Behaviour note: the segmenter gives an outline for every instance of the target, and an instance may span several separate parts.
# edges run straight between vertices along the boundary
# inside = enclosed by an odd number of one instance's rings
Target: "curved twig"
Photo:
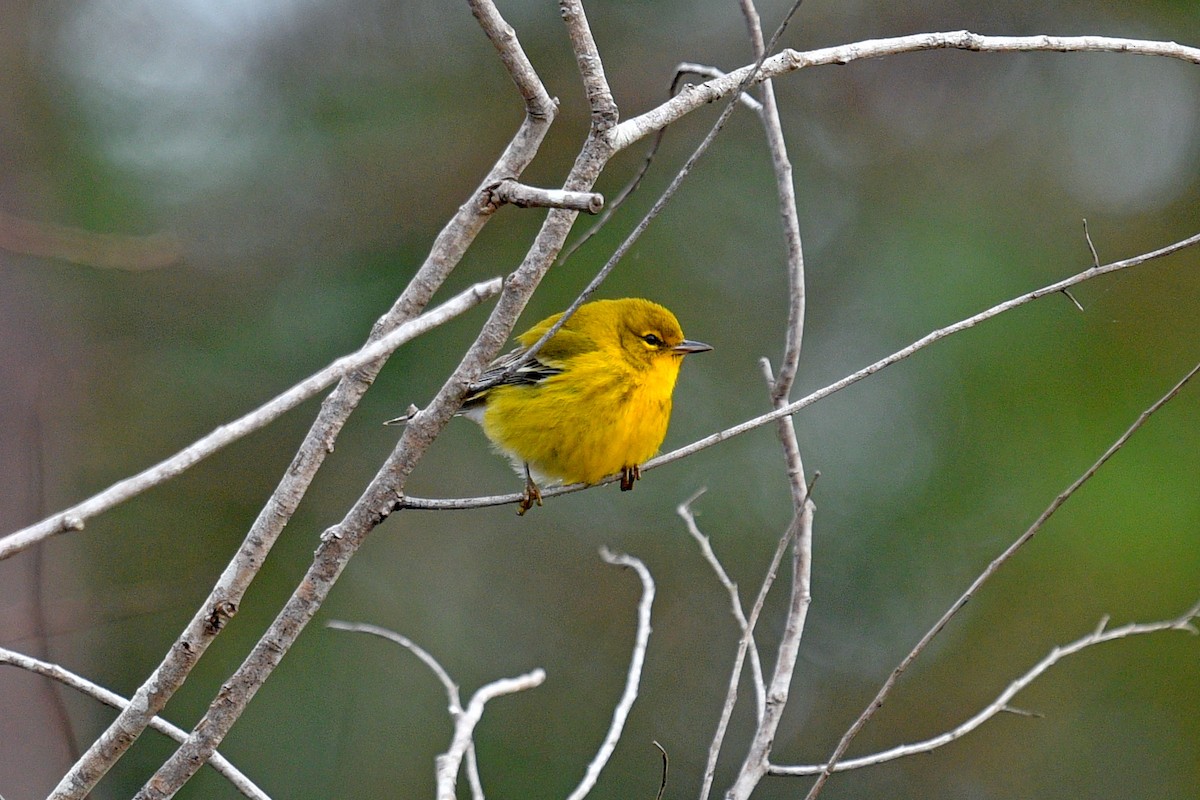
[[[617,566],[625,566],[634,569],[641,581],[643,589],[638,608],[638,625],[633,652],[622,697],[613,712],[610,727],[596,755],[589,764],[581,781],[566,800],[582,800],[593,788],[601,772],[611,756],[623,731],[625,721],[637,697],[643,665],[651,631],[651,613],[655,592],[655,585],[652,577],[642,561],[632,556],[613,553],[604,547],[600,555],[605,562]]]
[[[1165,631],[1183,631],[1196,635],[1195,619],[1200,618],[1200,602],[1182,615],[1174,619],[1148,623],[1131,623],[1118,628],[1107,629],[1108,618],[1103,619],[1097,628],[1083,637],[1065,645],[1058,646],[1022,676],[1011,683],[989,704],[969,719],[952,729],[929,739],[899,746],[869,755],[837,762],[833,771],[839,772],[877,765],[908,756],[929,752],[969,734],[997,714],[1017,711],[1009,704],[1014,697],[1062,659],[1095,645],[1127,637]],[[820,774],[828,768],[827,764],[814,765],[772,765],[768,772],[773,775],[800,776]]]

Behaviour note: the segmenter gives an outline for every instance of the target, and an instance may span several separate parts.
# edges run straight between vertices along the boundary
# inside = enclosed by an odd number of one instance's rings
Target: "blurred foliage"
[[[5,253],[0,278],[0,404],[8,418],[5,463],[42,463],[12,475],[7,532],[155,462],[355,347],[416,269],[436,233],[479,180],[522,118],[518,98],[465,6],[430,2],[91,0],[6,4],[0,14],[0,211],[105,233],[176,232],[186,261],[154,272],[104,271]],[[521,520],[509,509],[396,515],[368,540],[322,611],[221,749],[277,798],[431,796],[434,760],[451,735],[441,687],[412,656],[383,641],[323,628],[330,617],[376,623],[409,635],[441,660],[468,696],[480,683],[543,666],[550,676],[541,689],[492,702],[477,733],[485,786],[492,796],[558,796],[573,788],[606,729],[632,646],[637,581],[597,559],[602,544],[643,557],[660,585],[640,704],[594,797],[653,797],[661,773],[655,739],[672,755],[671,797],[696,793],[736,642],[726,600],[673,510],[700,486],[699,521],[747,599],[754,593],[790,508],[774,431],[764,428],[647,475],[631,495],[611,487],[554,499]],[[796,175],[810,291],[799,397],[944,325],[1088,266],[1083,217],[1104,262],[1194,235],[1200,214],[1200,71],[1192,64],[1108,54],[985,54],[934,52],[802,72],[776,82]],[[943,342],[801,413],[796,419],[808,470],[819,470],[813,605],[788,714],[776,742],[776,761],[820,761],[894,665],[968,582],[1198,358],[1200,251],[1193,250],[1076,288],[1084,313],[1052,296]],[[1200,401],[1193,386],[1157,416],[969,606],[918,664],[854,748],[856,754],[936,734],[967,718],[1056,644],[1079,638],[1107,613],[1118,623],[1174,616],[1196,599],[1200,578]],[[1200,795],[1200,649],[1186,637],[1164,634],[1094,649],[1059,665],[1016,701],[1043,718],[1004,717],[932,755],[835,777],[825,798],[1192,797]],[[229,558],[288,463],[317,407],[315,400],[166,485],[41,548],[46,633],[0,632],[0,643],[49,656],[115,690],[130,693],[154,666]],[[668,449],[767,409],[758,358],[779,358],[787,302],[773,180],[757,120],[740,112],[673,202],[602,288],[603,296],[646,295],[674,309],[689,335],[717,346],[683,369]],[[361,406],[237,615],[167,712],[188,728],[274,615],[309,562],[319,532],[342,516],[397,439],[378,422],[435,393],[485,316],[478,310],[397,352]],[[1198,43],[1200,12],[1194,2],[894,3],[806,3],[783,44],[805,48],[926,30],[1117,35]],[[661,103],[678,61],[740,66],[750,53],[736,2],[641,2],[588,7],[624,117]],[[575,154],[588,117],[556,10],[544,2],[501,4],[562,111],[527,181],[557,186]],[[717,114],[714,108],[675,125],[642,189],[604,232],[546,279],[521,324],[565,307],[669,179]],[[514,490],[520,483],[472,425],[452,423],[411,478],[412,495],[455,496]],[[504,208],[489,225],[442,294],[510,270],[520,261],[543,213]],[[0,794],[37,797],[70,762],[49,751],[37,765],[0,744]],[[149,733],[94,794],[127,798],[171,749]],[[753,710],[746,684],[715,786],[721,791],[736,769]],[[111,715],[67,697],[74,740],[87,744]],[[611,198],[641,161],[642,144],[613,162],[598,186]],[[778,639],[784,598],[772,596],[759,630],[765,657]],[[236,796],[206,770],[179,797]],[[769,778],[756,797],[796,797],[804,782]],[[28,600],[1,592],[0,621],[15,619]],[[28,718],[22,726],[64,737],[51,720]],[[760,5],[769,27],[786,4]]]

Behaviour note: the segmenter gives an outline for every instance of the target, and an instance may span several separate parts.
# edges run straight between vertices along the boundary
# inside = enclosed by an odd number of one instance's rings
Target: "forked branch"
[[[1107,617],[1090,633],[1070,643],[1056,647],[1022,676],[1008,685],[993,701],[969,719],[949,731],[922,741],[903,745],[869,755],[837,762],[833,771],[839,772],[877,765],[908,756],[927,753],[969,734],[990,719],[1002,713],[1019,713],[1010,705],[1014,697],[1062,660],[1092,646],[1125,638],[1166,631],[1182,631],[1194,635],[1198,633],[1195,623],[1200,614],[1200,601],[1186,612],[1175,619],[1146,623],[1132,623],[1116,628],[1107,628]],[[818,775],[828,769],[828,764],[814,765],[771,765],[769,774],[792,776]]]
[[[120,710],[128,706],[129,700],[61,666],[0,647],[0,664],[7,664],[49,678],[78,691],[110,707]],[[210,761],[213,768],[226,779],[246,797],[255,800],[270,800],[269,796],[219,753],[214,753]],[[150,728],[178,742],[186,741],[187,732],[156,715],[149,723]]]
[[[651,614],[655,593],[655,584],[649,571],[641,560],[629,555],[613,553],[604,548],[600,554],[605,563],[632,568],[640,579],[642,586],[642,593],[637,612],[637,634],[622,696],[614,710],[609,729],[596,755],[589,764],[581,781],[566,800],[581,800],[591,791],[612,754],[623,732],[625,723],[637,697],[651,630]]]
[[[815,800],[821,790],[852,741],[888,698],[902,674],[975,594],[1015,553],[1035,536],[1056,511],[1104,466],[1155,413],[1177,396],[1200,370],[1199,363],[1165,394],[1142,412],[1130,427],[1077,479],[1054,499],[1023,534],[990,563],[921,639],[888,677],[873,699],[845,733],[807,795],[805,800]]]

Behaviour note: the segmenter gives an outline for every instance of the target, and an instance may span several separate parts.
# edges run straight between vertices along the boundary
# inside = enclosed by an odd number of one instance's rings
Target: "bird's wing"
[[[527,348],[519,347],[495,360],[480,374],[478,384],[487,387],[477,392],[473,391],[466,399],[467,403],[480,398],[485,394],[497,378],[502,378],[496,385],[535,385],[553,376],[563,372],[564,368],[554,363],[548,363],[537,357],[527,363],[514,367],[524,356]]]

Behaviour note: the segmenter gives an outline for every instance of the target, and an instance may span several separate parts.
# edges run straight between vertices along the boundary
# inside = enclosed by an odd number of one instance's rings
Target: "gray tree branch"
[[[59,665],[38,659],[4,648],[0,648],[0,664],[6,664],[47,677],[84,694],[110,707],[120,710],[128,705],[129,701],[117,694]],[[210,762],[211,766],[245,796],[254,800],[270,800],[269,796],[223,756],[215,752]],[[186,741],[188,732],[155,715],[148,724],[150,728],[178,742]]]
[[[1108,618],[1103,619],[1094,631],[1070,643],[1056,647],[1022,676],[1008,685],[994,700],[969,719],[952,729],[923,741],[902,745],[870,755],[838,761],[833,770],[839,772],[877,765],[908,756],[927,753],[967,735],[998,714],[1015,711],[1010,704],[1013,698],[1063,659],[1095,645],[1130,637],[1165,631],[1180,631],[1198,635],[1195,622],[1200,616],[1200,602],[1175,619],[1146,623],[1131,623],[1118,628],[1107,629]],[[818,775],[828,769],[828,764],[813,765],[771,765],[769,772],[773,775],[799,776]]]
[[[181,685],[222,626],[213,624],[233,613],[266,555],[295,511],[344,424],[383,365],[383,360],[342,378],[325,402],[293,461],[247,535],[243,545],[165,658],[136,692],[130,704],[66,774],[52,794],[50,800],[81,800],[130,746]],[[526,116],[509,145],[475,191],[439,233],[425,262],[390,310],[373,327],[369,341],[374,341],[421,313],[491,216],[477,200],[486,188],[500,180],[520,175],[533,159],[557,110],[515,37],[490,0],[471,0],[471,7],[484,30],[499,51],[503,63],[524,99]]]
[[[315,396],[338,380],[389,355],[404,344],[497,295],[501,287],[501,280],[497,278],[473,286],[440,306],[403,324],[357,351],[337,360],[250,412],[222,426],[170,457],[130,477],[120,481],[88,499],[35,524],[0,538],[0,561],[55,535],[84,529],[85,521],[177,476],[197,463],[237,440],[267,425],[301,403]]]
[[[815,800],[853,739],[884,703],[901,676],[932,640],[968,602],[985,582],[989,579],[1022,547],[1038,533],[1049,519],[1074,493],[1097,473],[1155,413],[1177,396],[1194,376],[1200,371],[1199,363],[1165,394],[1143,411],[1128,429],[1085,471],[1053,500],[1024,533],[990,563],[919,641],[888,677],[876,695],[839,741],[833,753],[806,796],[806,800]]]
[[[1098,36],[986,36],[962,30],[949,32],[935,32],[859,42],[809,51],[785,50],[766,59],[759,70],[750,65],[732,71],[722,77],[686,88],[670,100],[651,110],[620,123],[613,131],[612,144],[617,149],[623,149],[638,140],[676,121],[691,112],[743,88],[748,76],[751,83],[779,76],[810,67],[847,64],[860,60],[933,50],[948,49],[995,53],[1018,52],[1098,52],[1123,53],[1170,58],[1200,65],[1200,49],[1169,42]]]
[[[408,476],[458,408],[471,385],[508,339],[517,318],[559,251],[578,212],[552,208],[521,265],[506,280],[498,302],[477,338],[432,402],[409,421],[396,447],[342,521],[324,533],[306,575],[250,654],[225,684],[185,744],[168,759],[135,796],[136,800],[161,800],[173,796],[213,752],[324,601],[339,576],[369,533],[399,507]],[[612,153],[600,124],[608,117],[596,110],[610,103],[599,102],[592,107],[594,124],[562,188],[568,191],[589,191]],[[564,0],[564,17],[572,42],[586,49],[591,35],[574,29],[587,24],[580,0]],[[576,54],[585,86],[596,86],[603,76],[598,57],[584,51]]]
[[[596,755],[589,764],[581,781],[566,800],[582,800],[594,787],[602,770],[609,760],[623,732],[625,723],[637,697],[651,630],[651,615],[655,592],[655,584],[649,571],[641,560],[629,555],[613,553],[603,548],[600,555],[607,564],[632,568],[641,580],[642,593],[637,612],[637,633],[623,692],[620,700],[614,709],[609,729]]]

